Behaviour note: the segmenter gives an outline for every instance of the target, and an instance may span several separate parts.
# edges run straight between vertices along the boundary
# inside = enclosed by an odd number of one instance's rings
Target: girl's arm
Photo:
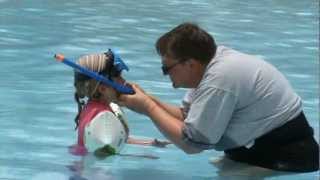
[[[160,147],[162,148],[167,147],[165,146],[172,143],[168,141],[162,141],[155,139],[137,139],[130,137],[129,137],[127,141],[128,144],[133,144],[140,145],[151,146]]]

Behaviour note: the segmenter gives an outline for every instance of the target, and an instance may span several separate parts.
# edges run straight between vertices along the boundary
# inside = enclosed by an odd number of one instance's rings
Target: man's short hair
[[[155,46],[156,46],[157,53],[161,56],[166,56],[175,59],[179,61],[184,61],[188,60],[192,58],[201,62],[199,63],[207,64],[214,57],[217,47],[215,43],[214,38],[208,33],[197,25],[196,24],[187,22],[179,25],[163,35],[158,39]]]

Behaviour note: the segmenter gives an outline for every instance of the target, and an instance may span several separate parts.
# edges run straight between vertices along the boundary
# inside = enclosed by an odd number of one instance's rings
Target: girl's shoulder
[[[97,101],[91,100],[87,102],[87,103],[81,112],[80,117],[80,122],[85,120],[86,119],[85,121],[89,121],[93,119],[96,115],[102,112],[112,112],[110,106],[104,104],[104,103]]]

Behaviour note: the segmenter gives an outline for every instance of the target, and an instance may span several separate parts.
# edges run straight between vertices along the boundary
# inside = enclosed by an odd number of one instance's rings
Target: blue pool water
[[[159,156],[159,159],[153,160],[140,158],[117,156],[104,160],[97,160],[90,156],[82,159],[68,154],[67,147],[76,141],[73,119],[76,113],[76,105],[73,100],[72,69],[54,61],[53,56],[55,52],[63,52],[67,57],[74,58],[84,54],[103,51],[111,47],[117,50],[132,70],[124,75],[128,80],[138,83],[149,92],[168,102],[179,104],[185,90],[173,90],[169,79],[160,75],[160,60],[154,49],[154,43],[160,35],[183,21],[197,22],[213,35],[218,43],[246,52],[262,56],[283,72],[303,99],[304,109],[311,125],[315,128],[315,136],[319,141],[319,86],[319,53],[318,49],[319,27],[319,1],[315,0],[302,1],[282,0],[248,0],[244,1],[232,0],[197,0],[193,1],[175,0],[142,0],[138,1],[110,0],[106,1],[92,0],[55,1],[41,0],[20,1],[16,0],[0,0],[0,118],[1,122],[0,139],[0,180],[37,180],[52,179],[57,180],[74,179],[95,179],[137,180],[143,179],[166,180],[216,179],[220,180],[239,179],[288,179],[292,180],[319,179],[318,173],[291,174],[267,171],[227,161],[217,161],[223,154],[214,150],[195,155],[187,155],[173,146],[163,149],[127,145],[122,153]],[[144,138],[151,137],[164,138],[146,117],[126,110],[132,134]]]

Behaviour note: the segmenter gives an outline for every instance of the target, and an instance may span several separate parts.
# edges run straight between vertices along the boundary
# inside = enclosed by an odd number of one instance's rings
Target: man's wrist
[[[155,102],[150,98],[145,102],[146,104],[146,109],[145,107],[146,111],[146,115],[150,116],[150,115],[154,109],[155,109],[157,105],[156,102]]]

